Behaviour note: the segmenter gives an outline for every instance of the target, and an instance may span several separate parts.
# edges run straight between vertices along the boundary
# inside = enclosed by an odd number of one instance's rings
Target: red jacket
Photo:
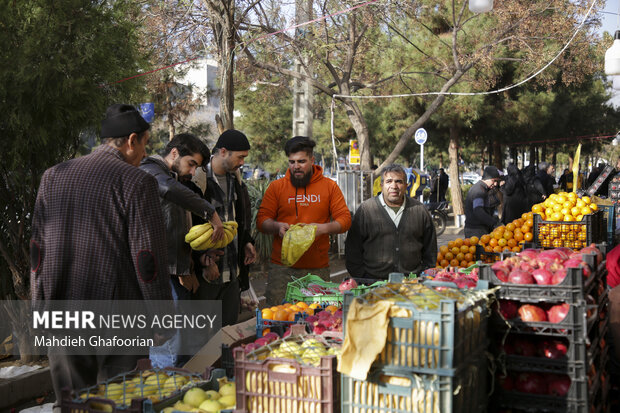
[[[327,223],[333,220],[339,222],[341,226],[341,233],[347,232],[351,225],[351,215],[345,202],[342,192],[336,183],[323,175],[322,167],[313,164],[313,173],[310,183],[304,188],[297,188],[292,185],[290,178],[290,170],[287,171],[284,177],[271,183],[265,193],[257,215],[257,227],[262,231],[262,225],[265,220],[270,218],[276,221],[292,224],[301,223]],[[314,243],[292,268],[323,268],[328,267],[329,235],[325,234],[316,238]],[[275,234],[271,259],[273,263],[281,265],[281,254],[282,238]]]

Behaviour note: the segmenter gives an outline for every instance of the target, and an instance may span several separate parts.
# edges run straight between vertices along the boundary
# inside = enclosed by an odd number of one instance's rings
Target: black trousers
[[[198,276],[199,282],[199,287],[197,292],[193,295],[193,299],[204,300],[220,300],[222,303],[222,327],[229,325],[233,325],[237,323],[240,310],[240,293],[239,282],[237,278],[229,282],[220,284],[210,283],[206,281],[200,276]]]

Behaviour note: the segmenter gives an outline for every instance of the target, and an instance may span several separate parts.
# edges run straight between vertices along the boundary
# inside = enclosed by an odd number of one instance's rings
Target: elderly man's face
[[[388,206],[400,206],[404,202],[404,198],[407,185],[406,179],[403,174],[396,172],[388,172],[383,175],[382,189],[382,193],[385,201]]]

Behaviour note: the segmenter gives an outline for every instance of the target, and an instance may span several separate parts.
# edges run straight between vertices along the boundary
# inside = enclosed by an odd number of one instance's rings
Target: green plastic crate
[[[316,303],[328,305],[342,305],[343,301],[343,294],[338,291],[339,284],[325,281],[316,275],[309,274],[288,284],[285,299],[286,302],[294,303],[301,301],[307,303]],[[359,286],[349,291],[355,296],[359,296],[379,286],[386,284],[388,281],[378,281],[371,285],[365,286]],[[309,284],[316,284],[331,291],[328,294],[311,296],[304,294],[303,290],[308,288]]]

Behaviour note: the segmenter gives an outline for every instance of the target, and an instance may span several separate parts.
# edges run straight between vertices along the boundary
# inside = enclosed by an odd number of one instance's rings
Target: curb
[[[13,378],[0,381],[0,408],[12,407],[23,403],[31,401],[53,390],[51,376],[49,366],[44,368],[21,375]]]

